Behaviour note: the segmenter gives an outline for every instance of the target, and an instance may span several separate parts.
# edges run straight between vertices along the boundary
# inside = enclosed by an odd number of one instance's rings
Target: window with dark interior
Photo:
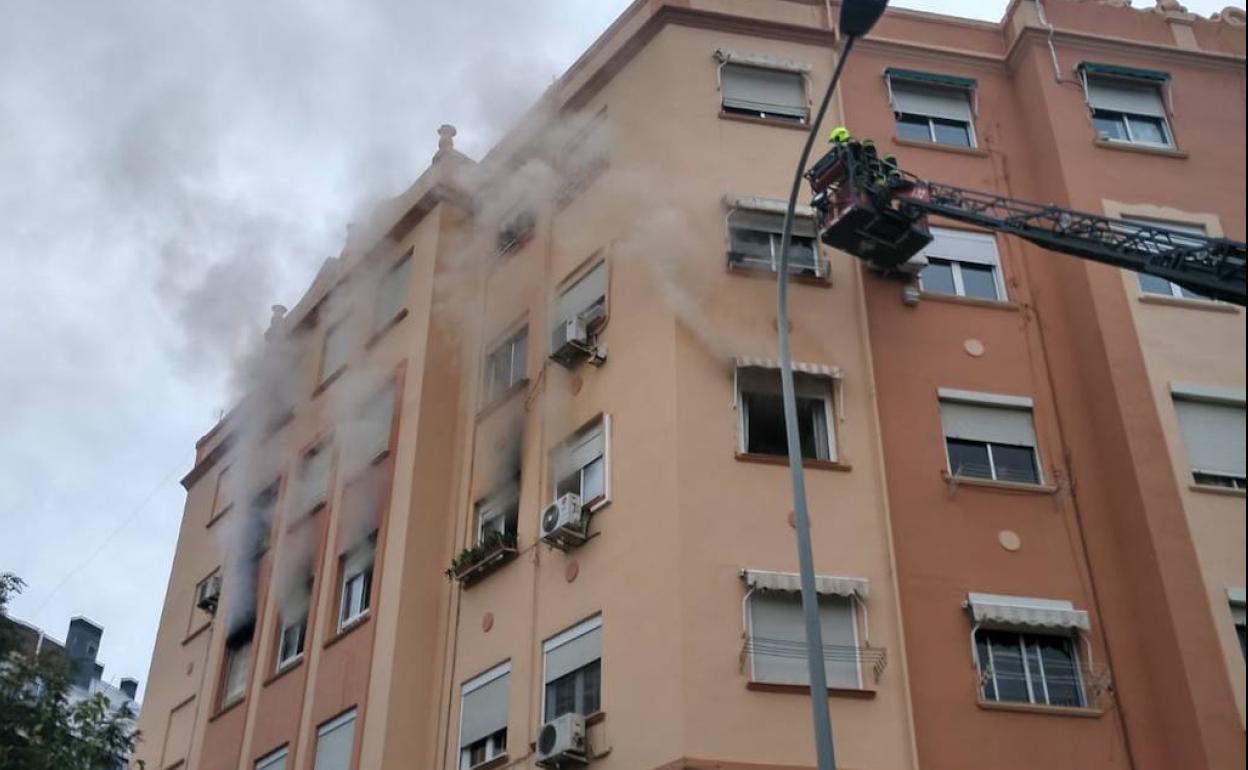
[[[980,402],[945,396],[942,391],[940,406],[946,446],[949,473],[955,477],[988,479],[1021,483],[1040,484],[1042,479],[1029,400],[1010,397],[994,401]]]
[[[602,616],[596,616],[544,642],[544,721],[550,721],[566,713],[590,715],[601,710],[601,640]]]
[[[779,369],[740,365],[736,371],[739,427],[739,451],[748,455],[788,456]],[[836,461],[833,425],[832,389],[830,378],[798,371],[794,373],[798,419],[798,428],[802,457],[811,460]]]

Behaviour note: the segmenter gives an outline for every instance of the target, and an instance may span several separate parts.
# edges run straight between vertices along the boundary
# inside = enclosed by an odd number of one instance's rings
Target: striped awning
[[[725,195],[722,200],[729,209],[743,209],[774,214],[783,216],[787,210],[787,201],[755,196]],[[811,218],[816,214],[813,207],[803,204],[798,204],[795,208],[795,216],[802,218]]]
[[[743,569],[740,574],[749,587],[754,589],[787,592],[801,592],[800,576],[796,573]],[[867,599],[869,592],[869,583],[866,579],[858,578],[815,575],[816,593],[823,595],[831,595],[848,597],[856,596],[860,599]]]
[[[1077,610],[1070,601],[974,593],[969,593],[966,604],[976,625],[1028,629],[1058,629],[1087,631],[1091,628],[1087,611]]]
[[[839,367],[833,365],[799,362],[795,361],[791,363],[793,371],[811,375],[836,379],[841,378],[841,371]],[[739,368],[749,368],[780,369],[780,362],[774,359],[748,356],[736,356],[734,360],[735,366]]]

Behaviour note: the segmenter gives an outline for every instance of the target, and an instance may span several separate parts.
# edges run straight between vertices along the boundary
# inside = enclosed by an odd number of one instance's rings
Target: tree
[[[128,705],[115,710],[101,692],[87,698],[72,698],[68,671],[63,659],[37,655],[23,648],[14,625],[6,616],[9,599],[24,588],[25,582],[9,572],[0,575],[0,770],[113,770],[123,766],[139,737]]]

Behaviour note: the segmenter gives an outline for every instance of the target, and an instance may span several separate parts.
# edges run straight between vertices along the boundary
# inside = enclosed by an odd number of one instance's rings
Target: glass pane
[[[962,283],[963,282],[964,296],[990,300],[996,300],[1000,299],[994,274],[994,267],[968,263],[961,263]]]
[[[1039,483],[1040,479],[1036,463],[1035,450],[1030,447],[993,444],[991,448],[993,465],[998,480],[1028,483]]]
[[[564,714],[576,712],[576,680],[577,672],[572,672],[548,684],[546,688],[546,696],[545,721],[550,721]]]
[[[1063,637],[1036,635],[1030,640],[1038,652],[1043,670],[1044,681],[1048,692],[1049,705],[1079,707],[1085,705],[1076,658],[1071,640]]]
[[[970,441],[959,439],[946,439],[950,470],[954,475],[981,478],[992,478],[987,443]]]
[[[932,124],[936,142],[943,144],[968,147],[972,146],[969,124],[958,121],[936,118],[932,118]]]
[[[928,266],[923,269],[920,274],[920,284],[923,291],[945,294],[956,294],[952,266],[950,262],[943,260],[930,259]]]
[[[582,676],[582,699],[580,713],[586,715],[594,714],[600,710],[601,682],[601,661],[595,661],[579,671]]]
[[[906,114],[897,114],[897,134],[898,138],[920,141],[931,141],[931,136],[928,117]]]
[[[511,368],[509,386],[525,379],[527,372],[527,332],[517,337],[513,342],[511,354]]]
[[[1124,123],[1121,115],[1102,111],[1093,111],[1093,122],[1099,138],[1117,140],[1127,140],[1127,136]]]
[[[1127,116],[1133,141],[1165,145],[1169,144],[1163,120],[1155,117],[1133,116]]]
[[[730,234],[730,248],[732,261],[748,263],[757,266],[764,266],[768,269],[772,269],[771,234],[766,232],[742,229],[731,229]]]
[[[586,502],[605,496],[605,458],[599,457],[584,468],[583,473],[581,498]]]
[[[581,470],[577,469],[560,480],[557,485],[556,492],[557,498],[567,494],[575,494],[579,496],[581,492]]]
[[[817,255],[813,238],[791,236],[789,253],[790,263],[790,271],[802,274],[817,275],[818,270]],[[775,235],[777,259],[779,258],[779,247],[781,238],[779,234]]]
[[[1138,276],[1139,284],[1142,292],[1152,294],[1167,296],[1172,296],[1171,284],[1168,280],[1158,277],[1141,273]]]
[[[747,418],[746,433],[747,437],[746,452],[752,454],[778,455],[787,456],[787,445],[785,435],[782,398],[779,394],[742,392],[742,399]]]
[[[825,406],[822,399],[797,397],[798,427],[802,458],[807,459],[825,460],[829,458],[826,436]],[[783,453],[787,455],[787,439]]]
[[[975,643],[980,671],[981,695],[984,700],[997,700],[995,684],[991,675],[990,658],[987,639],[987,632],[981,632],[975,634]]]
[[[986,632],[991,658],[992,672],[997,687],[997,700],[1015,702],[1029,702],[1029,696],[1024,668],[1019,635],[1002,632]]]

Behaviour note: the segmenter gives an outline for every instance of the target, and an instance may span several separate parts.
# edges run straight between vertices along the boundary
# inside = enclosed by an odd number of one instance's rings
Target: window
[[[393,382],[381,390],[365,405],[358,428],[361,454],[361,459],[365,462],[374,462],[387,454],[389,450],[393,423],[396,389]]]
[[[544,642],[544,721],[550,721],[566,713],[590,715],[601,711],[601,639],[602,617],[596,616]]]
[[[514,538],[517,534],[518,527],[519,493],[518,485],[510,483],[506,489],[478,502],[476,506],[477,530],[477,543],[484,542],[489,535],[496,534],[504,535]]]
[[[1244,391],[1180,383],[1171,383],[1172,397],[1186,448],[1194,482],[1198,484],[1245,490],[1245,431],[1246,427]]]
[[[212,513],[210,519],[215,519],[224,513],[231,503],[230,484],[232,466],[227,466],[221,470],[217,477]]]
[[[1166,279],[1142,273],[1136,273],[1141,291],[1146,294],[1213,301],[1207,297],[1180,286]],[[1160,227],[1186,234],[1205,236],[1207,232],[1203,226],[1176,222],[1153,220],[1137,217],[1123,217],[1123,219],[1146,226]],[[1187,241],[1180,236],[1173,239],[1174,245],[1195,245],[1195,241]]]
[[[281,670],[303,657],[307,618],[306,611],[294,613],[289,622],[284,622],[280,630],[277,669]]]
[[[526,207],[517,207],[504,216],[495,241],[500,254],[522,245],[532,237],[536,227],[536,217],[532,210]]]
[[[1246,636],[1246,605],[1245,588],[1232,588],[1227,590],[1233,622],[1239,644],[1241,648],[1241,655],[1248,655],[1248,650]]]
[[[981,697],[987,701],[1026,703],[1051,706],[1082,707],[1087,705],[1077,651],[1072,636],[985,629],[978,629],[974,635],[981,676]]]
[[[607,308],[607,268],[605,262],[599,262],[562,292],[556,303],[555,316],[557,325],[561,326],[568,321],[579,317],[590,330],[606,316]]]
[[[940,389],[940,409],[945,438],[949,473],[954,476],[1036,484],[1042,481],[1032,417],[1031,399]]]
[[[908,140],[963,147],[975,147],[976,143],[973,125],[972,98],[977,83],[971,79],[889,68],[885,74],[891,103],[895,114],[898,138]]]
[[[591,119],[570,143],[563,149],[561,166],[563,179],[562,187],[557,196],[557,205],[565,204],[580,190],[587,186],[608,164],[609,139],[605,108]]]
[[[609,444],[609,420],[605,415],[587,428],[578,433],[555,450],[554,466],[556,474],[556,495],[577,494],[585,507],[593,507],[609,498],[609,469],[607,448]]]
[[[300,513],[306,513],[315,510],[327,501],[332,453],[330,444],[323,442],[307,452],[302,458],[300,473]]]
[[[1160,88],[1170,78],[1167,73],[1117,67],[1113,65],[1096,65],[1085,62],[1078,66],[1085,83],[1085,93],[1098,139],[1106,141],[1168,147],[1173,144],[1164,101]]]
[[[496,348],[486,357],[484,391],[486,404],[492,403],[519,383],[523,382],[527,376],[527,325]]]
[[[338,629],[342,630],[366,615],[370,609],[375,549],[375,534],[351,552],[342,556],[342,581]]]
[[[328,329],[324,338],[319,376],[319,381],[323,386],[342,369],[346,366],[348,355],[348,325],[344,319]]]
[[[355,708],[325,723],[318,727],[315,754],[314,770],[350,770],[354,745],[354,732],[356,716]]]
[[[730,244],[728,258],[730,267],[758,270],[775,271],[779,266],[784,217],[782,213],[734,207],[728,218]],[[814,219],[808,216],[799,216],[794,219],[790,242],[789,259],[789,273],[821,278],[826,272],[821,262]]]
[[[739,365],[736,371],[737,399],[739,426],[739,451],[745,454],[787,456],[787,445],[779,369]],[[798,430],[802,457],[807,460],[836,461],[836,451],[833,427],[832,387],[828,376],[795,370],[794,377],[797,404]],[[807,366],[795,363],[795,369]]]
[[[410,250],[382,276],[376,301],[373,328],[375,332],[396,320],[405,309],[410,287],[410,280],[413,264],[412,252]]]
[[[252,531],[251,542],[255,543],[255,554],[261,554],[268,550],[271,531],[275,518],[276,509],[280,490],[280,479],[274,481],[254,497],[251,504],[247,525]]]
[[[808,685],[807,650],[800,592],[754,589],[748,598],[748,648],[751,681],[774,684]],[[857,689],[862,687],[856,615],[852,596],[819,595],[819,610],[827,683],[829,687]]]
[[[460,755],[459,770],[467,770],[506,754],[507,739],[510,662],[507,662],[463,684],[461,690]]]
[[[995,238],[991,235],[955,230],[932,228],[933,241],[920,253],[927,263],[919,275],[921,289],[925,292],[1004,302],[1006,294],[1000,270]]]
[[[283,747],[257,760],[255,764],[255,770],[286,770],[289,751],[287,747]]]
[[[223,709],[242,699],[246,690],[249,671],[254,626],[251,622],[230,634],[225,643],[225,660],[220,705]]]
[[[723,113],[762,118],[805,123],[808,117],[805,77],[802,72],[732,63],[724,63],[719,70]]]

